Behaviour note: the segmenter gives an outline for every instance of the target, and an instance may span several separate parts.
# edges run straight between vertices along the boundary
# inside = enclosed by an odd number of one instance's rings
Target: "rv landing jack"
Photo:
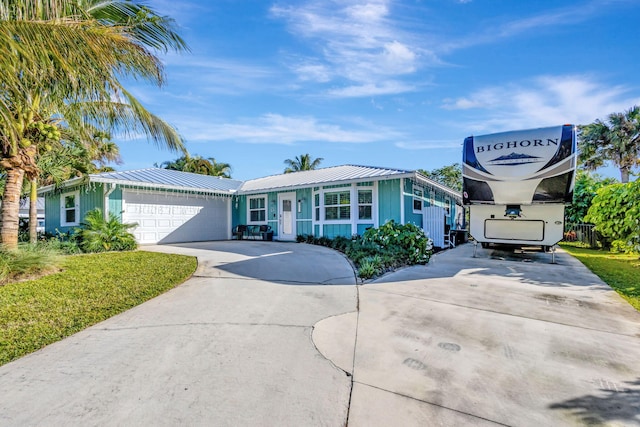
[[[557,245],[549,246],[552,258],[551,260],[551,264],[557,264],[555,257],[556,253],[556,249]],[[474,241],[474,245],[473,258],[476,258],[478,245],[478,240]],[[542,251],[546,253],[546,250]]]

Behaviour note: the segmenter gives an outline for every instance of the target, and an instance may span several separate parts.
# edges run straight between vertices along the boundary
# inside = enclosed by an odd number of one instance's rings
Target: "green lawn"
[[[616,291],[634,307],[640,311],[640,259],[638,255],[630,255],[606,252],[606,251],[576,247],[566,244],[561,244],[561,247],[579,260],[588,268]]]
[[[182,283],[195,271],[197,263],[194,257],[138,251],[66,256],[62,263],[63,271],[30,281],[11,283],[0,287],[0,365],[4,364],[59,340],[148,300]]]

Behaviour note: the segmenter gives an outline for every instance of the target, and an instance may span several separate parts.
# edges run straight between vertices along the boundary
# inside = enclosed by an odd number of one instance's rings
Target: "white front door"
[[[282,193],[278,195],[278,205],[279,207],[278,240],[295,240],[296,236],[296,192],[290,193]]]

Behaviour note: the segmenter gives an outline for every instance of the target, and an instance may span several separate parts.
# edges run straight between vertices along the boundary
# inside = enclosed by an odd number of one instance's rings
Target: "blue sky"
[[[304,153],[323,158],[322,166],[350,164],[429,170],[461,161],[461,143],[466,136],[568,123],[585,124],[640,103],[638,44],[640,37],[640,2],[633,0],[522,1],[514,0],[330,0],[284,1],[250,0],[183,1],[153,0],[147,2],[162,14],[174,17],[192,52],[162,55],[168,82],[160,89],[134,81],[128,87],[148,108],[176,127],[186,140],[189,152],[232,164],[232,177],[244,180],[283,172],[284,160]],[[123,158],[118,170],[143,168],[178,157],[175,153],[157,149],[145,140],[118,140]],[[603,173],[620,178],[614,169]]]

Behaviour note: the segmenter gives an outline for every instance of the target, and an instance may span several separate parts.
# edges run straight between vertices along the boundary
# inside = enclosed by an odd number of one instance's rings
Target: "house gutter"
[[[116,188],[116,183],[112,183],[108,186],[105,185],[104,198],[104,217],[105,221],[109,221],[109,197],[113,192]]]

